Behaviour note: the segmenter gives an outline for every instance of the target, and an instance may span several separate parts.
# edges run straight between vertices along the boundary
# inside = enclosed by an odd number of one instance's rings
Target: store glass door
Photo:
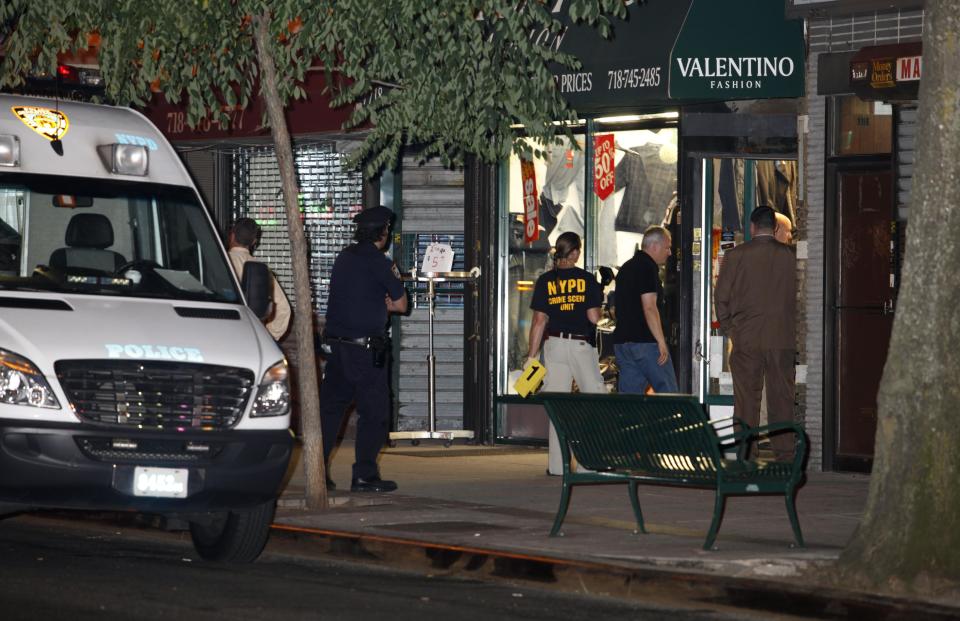
[[[693,343],[694,391],[708,408],[712,420],[727,418],[733,414],[734,392],[729,360],[732,344],[728,337],[720,333],[714,306],[713,292],[726,252],[750,239],[749,219],[756,206],[767,205],[789,218],[795,230],[797,221],[798,196],[797,189],[798,177],[796,160],[786,158],[772,159],[752,159],[729,157],[700,158],[694,173],[695,186],[698,190],[694,213],[693,240],[694,318]],[[765,412],[761,411],[761,420],[765,419]]]

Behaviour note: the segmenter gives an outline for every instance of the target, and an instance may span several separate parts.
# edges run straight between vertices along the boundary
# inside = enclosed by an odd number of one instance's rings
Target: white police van
[[[259,320],[269,291],[262,265],[252,268],[245,297],[194,185],[176,153],[150,121],[131,109],[0,94],[0,514],[39,508],[129,510],[163,516],[171,523],[189,526],[196,549],[203,558],[239,562],[254,561],[265,544],[292,446],[287,368],[282,354]]]

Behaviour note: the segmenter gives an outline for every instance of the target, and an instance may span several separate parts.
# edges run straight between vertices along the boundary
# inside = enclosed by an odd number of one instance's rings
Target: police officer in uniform
[[[351,402],[355,402],[358,416],[351,492],[389,492],[398,488],[395,482],[381,479],[376,459],[386,439],[391,409],[389,379],[386,361],[389,343],[385,335],[389,313],[405,313],[409,303],[397,268],[383,252],[389,244],[393,212],[384,206],[363,210],[353,219],[356,224],[355,243],[344,249],[337,257],[333,266],[326,318],[325,339],[331,350],[322,383],[320,412],[324,445],[324,457],[328,464],[345,413]]]

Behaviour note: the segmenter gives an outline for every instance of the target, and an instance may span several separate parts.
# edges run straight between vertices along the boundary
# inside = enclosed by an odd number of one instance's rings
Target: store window
[[[891,105],[881,102],[865,101],[853,95],[834,98],[833,108],[833,143],[831,151],[833,156],[842,156],[888,154],[892,152],[893,138],[893,109]]]
[[[605,200],[597,200],[595,264],[616,269],[632,256],[639,247],[643,231],[650,225],[670,226],[675,218],[677,203],[677,131],[675,127],[652,129],[625,130],[606,132],[602,123],[598,123],[596,136],[613,135],[615,160],[614,191]]]
[[[553,267],[549,250],[562,232],[573,231],[583,237],[585,226],[585,178],[586,172],[583,136],[577,136],[577,146],[567,139],[549,148],[545,157],[533,159],[531,163],[534,185],[527,188],[527,197],[535,186],[538,211],[534,214],[524,211],[524,176],[520,158],[515,155],[510,158],[507,210],[508,228],[506,314],[503,335],[506,345],[507,368],[514,373],[522,368],[527,355],[528,337],[532,315],[530,308],[534,284],[541,274]],[[583,267],[584,252],[578,267]]]
[[[547,149],[545,155],[526,164],[526,175],[519,156],[509,160],[508,181],[505,189],[508,247],[505,253],[505,300],[501,330],[505,366],[501,394],[511,393],[511,378],[518,374],[526,359],[532,312],[529,307],[536,278],[553,267],[550,250],[559,235],[570,230],[580,235],[584,244],[579,267],[592,271],[604,286],[604,308],[597,335],[600,368],[611,392],[616,388],[616,370],[613,354],[612,332],[614,327],[615,273],[640,247],[645,228],[655,224],[674,229],[678,221],[677,178],[678,133],[672,116],[668,119],[643,120],[599,119],[591,124],[591,130],[575,136],[576,145],[566,140]],[[679,280],[677,262],[671,258],[662,275],[665,285],[661,314],[667,338],[679,346]],[[534,215],[525,210],[525,200],[535,186],[538,209]],[[597,165],[604,151],[609,159],[604,174]],[[606,183],[602,191],[594,175],[606,174]],[[673,232],[675,247],[679,247],[679,232]]]

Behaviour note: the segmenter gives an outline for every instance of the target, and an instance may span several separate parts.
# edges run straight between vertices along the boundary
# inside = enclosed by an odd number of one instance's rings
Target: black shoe
[[[328,491],[332,491],[336,490],[336,484],[330,477],[326,478],[326,487]]]
[[[397,485],[394,481],[384,480],[377,476],[366,479],[360,478],[353,479],[351,486],[351,492],[390,492],[397,489]]]

